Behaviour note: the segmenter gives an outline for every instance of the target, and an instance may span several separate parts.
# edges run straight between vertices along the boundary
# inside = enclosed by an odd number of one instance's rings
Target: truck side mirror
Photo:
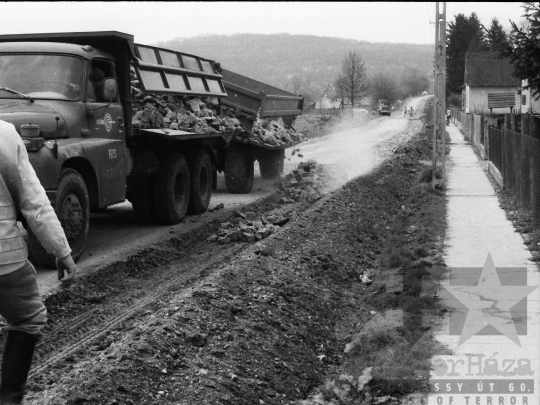
[[[118,94],[118,86],[117,82],[115,78],[107,78],[104,80],[103,87],[103,98],[108,102],[112,102],[116,101]]]

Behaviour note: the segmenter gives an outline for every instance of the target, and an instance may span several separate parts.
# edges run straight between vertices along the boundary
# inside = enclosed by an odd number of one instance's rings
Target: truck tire
[[[212,193],[213,175],[212,163],[208,154],[204,149],[198,149],[195,153],[193,157],[188,160],[189,164],[190,180],[190,196],[187,214],[201,214],[207,211],[211,198]]]
[[[239,143],[235,143],[228,148],[225,158],[225,165],[224,170],[226,187],[229,192],[235,194],[242,194],[249,193],[252,189],[254,173],[254,167],[253,152],[250,145],[244,145]]]
[[[262,178],[272,180],[279,178],[283,171],[284,163],[284,150],[283,149],[279,150],[261,150],[258,155],[259,167]]]
[[[70,246],[72,250],[71,255],[76,262],[79,259],[84,249],[85,244],[89,228],[89,197],[87,188],[81,175],[75,170],[68,168],[64,168],[61,172],[57,184],[57,200],[55,211],[63,228]],[[28,238],[29,258],[31,262],[49,268],[56,268],[56,257],[48,253],[31,230],[32,229],[28,229]]]
[[[136,191],[133,191],[130,199],[137,222],[144,224],[155,224],[156,222],[155,212],[153,200],[153,176],[141,181],[136,188]]]
[[[181,153],[171,153],[164,156],[160,166],[154,177],[153,200],[155,216],[158,223],[165,225],[173,225],[181,222],[184,218],[187,212],[190,196],[190,177],[188,165],[184,157]]]

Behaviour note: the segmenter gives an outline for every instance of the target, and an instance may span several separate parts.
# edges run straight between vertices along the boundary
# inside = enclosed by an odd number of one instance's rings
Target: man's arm
[[[76,273],[76,266],[71,256],[71,249],[65,235],[64,231],[34,170],[29,161],[27,152],[22,140],[18,135],[13,126],[12,129],[17,138],[17,161],[16,161],[18,176],[16,180],[17,187],[19,192],[16,200],[19,209],[27,221],[28,225],[47,251],[57,257],[58,279],[64,282],[73,280]],[[68,274],[64,279],[63,275],[65,269]]]

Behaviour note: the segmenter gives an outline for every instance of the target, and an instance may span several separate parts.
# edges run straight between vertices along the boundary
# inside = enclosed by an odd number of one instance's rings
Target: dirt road
[[[104,213],[92,214],[90,230],[86,248],[78,264],[79,275],[85,275],[117,261],[122,260],[145,247],[195,230],[224,214],[220,211],[187,218],[183,223],[169,227],[142,225],[136,222],[129,201],[109,208]],[[297,164],[308,159],[314,159],[322,163],[337,165],[346,175],[348,180],[368,172],[377,164],[376,147],[377,145],[404,131],[410,119],[402,116],[401,111],[397,111],[390,117],[374,117],[366,122],[362,117],[343,123],[342,127],[353,128],[345,130],[337,130],[333,134],[308,141],[299,146],[300,151],[293,156],[291,150],[286,151],[287,158],[284,170],[285,174],[295,168]],[[251,203],[275,191],[271,183],[260,178],[257,165],[253,190],[249,195],[232,195],[226,191],[222,174],[218,179],[218,189],[213,193],[211,207],[223,203],[227,213]],[[38,282],[40,290],[43,294],[51,293],[58,285],[56,271],[38,267]],[[420,111],[427,97],[418,97],[407,104],[414,107],[415,111]]]

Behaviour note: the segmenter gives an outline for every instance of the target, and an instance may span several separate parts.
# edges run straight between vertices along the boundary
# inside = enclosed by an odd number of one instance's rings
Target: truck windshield
[[[0,54],[0,87],[5,87],[27,95],[35,99],[80,100],[82,89],[83,61],[75,57],[59,55],[29,54]],[[0,89],[0,98],[19,98],[22,96]]]

